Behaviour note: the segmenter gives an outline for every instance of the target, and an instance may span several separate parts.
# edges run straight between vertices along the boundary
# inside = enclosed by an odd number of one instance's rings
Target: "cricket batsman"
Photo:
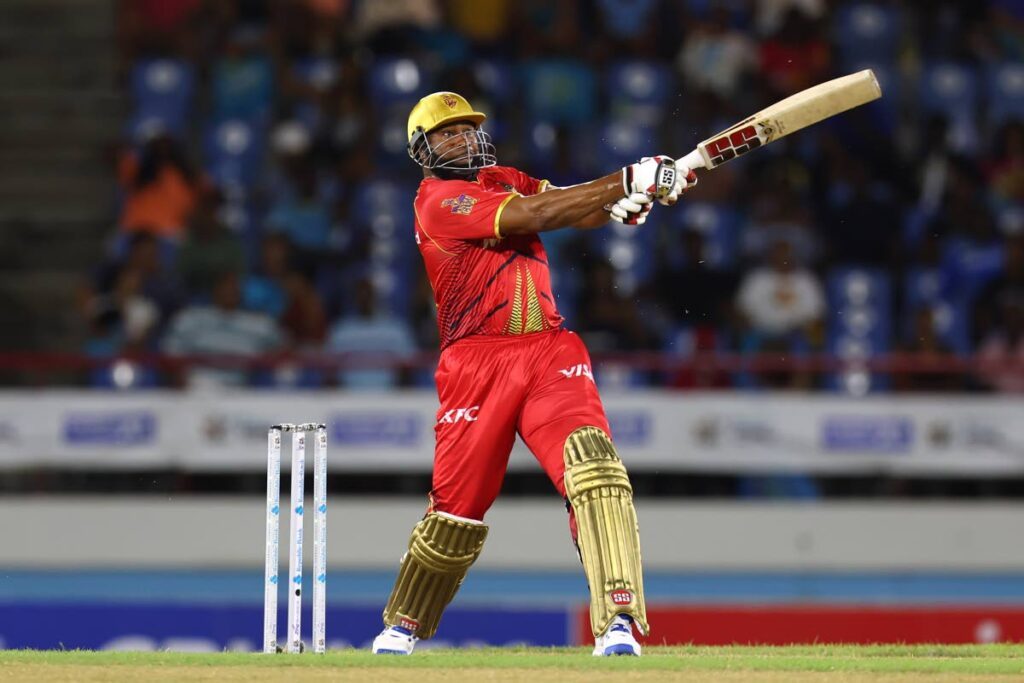
[[[561,189],[513,168],[498,166],[490,136],[480,128],[486,117],[455,92],[437,92],[423,98],[413,107],[408,120],[408,153],[425,175],[414,201],[416,241],[422,254],[437,306],[441,354],[435,378],[439,397],[432,488],[425,517],[414,527],[383,617],[385,629],[373,642],[373,653],[411,654],[418,639],[433,637],[443,612],[481,551],[489,528],[482,520],[501,489],[515,435],[519,434],[567,502],[570,532],[578,550],[591,593],[590,614],[596,655],[640,655],[633,628],[647,635],[638,526],[629,479],[611,437],[609,425],[592,375],[589,354],[579,336],[563,328],[551,288],[547,254],[538,233],[560,228],[595,229],[611,219],[636,226],[643,223],[654,199],[671,206],[697,177],[667,156],[652,156],[601,178]]]

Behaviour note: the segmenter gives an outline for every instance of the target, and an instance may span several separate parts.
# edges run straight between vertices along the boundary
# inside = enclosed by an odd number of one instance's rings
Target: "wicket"
[[[288,596],[287,653],[302,652],[301,630],[305,453],[306,434],[314,431],[314,518],[312,642],[314,653],[324,653],[326,649],[325,619],[326,605],[327,439],[326,425],[318,423],[283,423],[270,427],[268,440],[263,652],[278,653],[277,637],[280,516],[280,477],[282,432],[292,432],[292,441]]]

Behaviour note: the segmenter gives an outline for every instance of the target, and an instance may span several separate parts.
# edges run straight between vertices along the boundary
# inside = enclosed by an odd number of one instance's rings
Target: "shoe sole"
[[[631,646],[626,644],[608,646],[603,653],[604,656],[621,656],[625,655],[632,656],[637,656],[637,654]]]
[[[410,653],[404,651],[396,650],[378,650],[373,652],[373,654],[399,655],[409,655]]]

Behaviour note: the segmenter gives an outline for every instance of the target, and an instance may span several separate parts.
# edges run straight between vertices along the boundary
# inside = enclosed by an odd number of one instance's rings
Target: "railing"
[[[660,377],[653,384],[673,385],[673,378],[689,376],[697,378],[700,386],[735,386],[737,376],[757,378],[783,374],[817,377],[865,375],[886,376],[896,379],[914,376],[926,378],[962,378],[968,383],[1016,374],[1024,380],[1024,359],[997,359],[975,355],[931,354],[896,352],[854,359],[827,354],[790,355],[775,353],[744,354],[732,353],[697,353],[688,356],[654,352],[592,353],[595,374],[646,373]],[[154,370],[168,379],[162,383],[174,386],[191,369],[200,367],[247,372],[293,370],[317,371],[328,374],[354,370],[392,370],[406,372],[430,372],[437,365],[438,353],[426,352],[400,358],[391,354],[367,353],[290,352],[253,356],[225,355],[197,355],[175,356],[152,353],[128,354],[101,357],[75,353],[18,351],[0,353],[0,382],[9,385],[57,385],[83,382],[81,378],[92,372],[123,367]],[[716,382],[706,379],[717,375],[721,378]]]

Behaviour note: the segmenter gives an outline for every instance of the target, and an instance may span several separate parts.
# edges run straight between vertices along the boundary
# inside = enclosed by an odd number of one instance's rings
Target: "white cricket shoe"
[[[595,639],[594,656],[607,656],[618,655],[641,656],[641,646],[635,638],[633,632],[633,619],[627,615],[621,614],[616,616],[605,633]]]
[[[372,647],[372,654],[411,655],[418,640],[410,630],[397,626],[386,627],[374,640]]]

